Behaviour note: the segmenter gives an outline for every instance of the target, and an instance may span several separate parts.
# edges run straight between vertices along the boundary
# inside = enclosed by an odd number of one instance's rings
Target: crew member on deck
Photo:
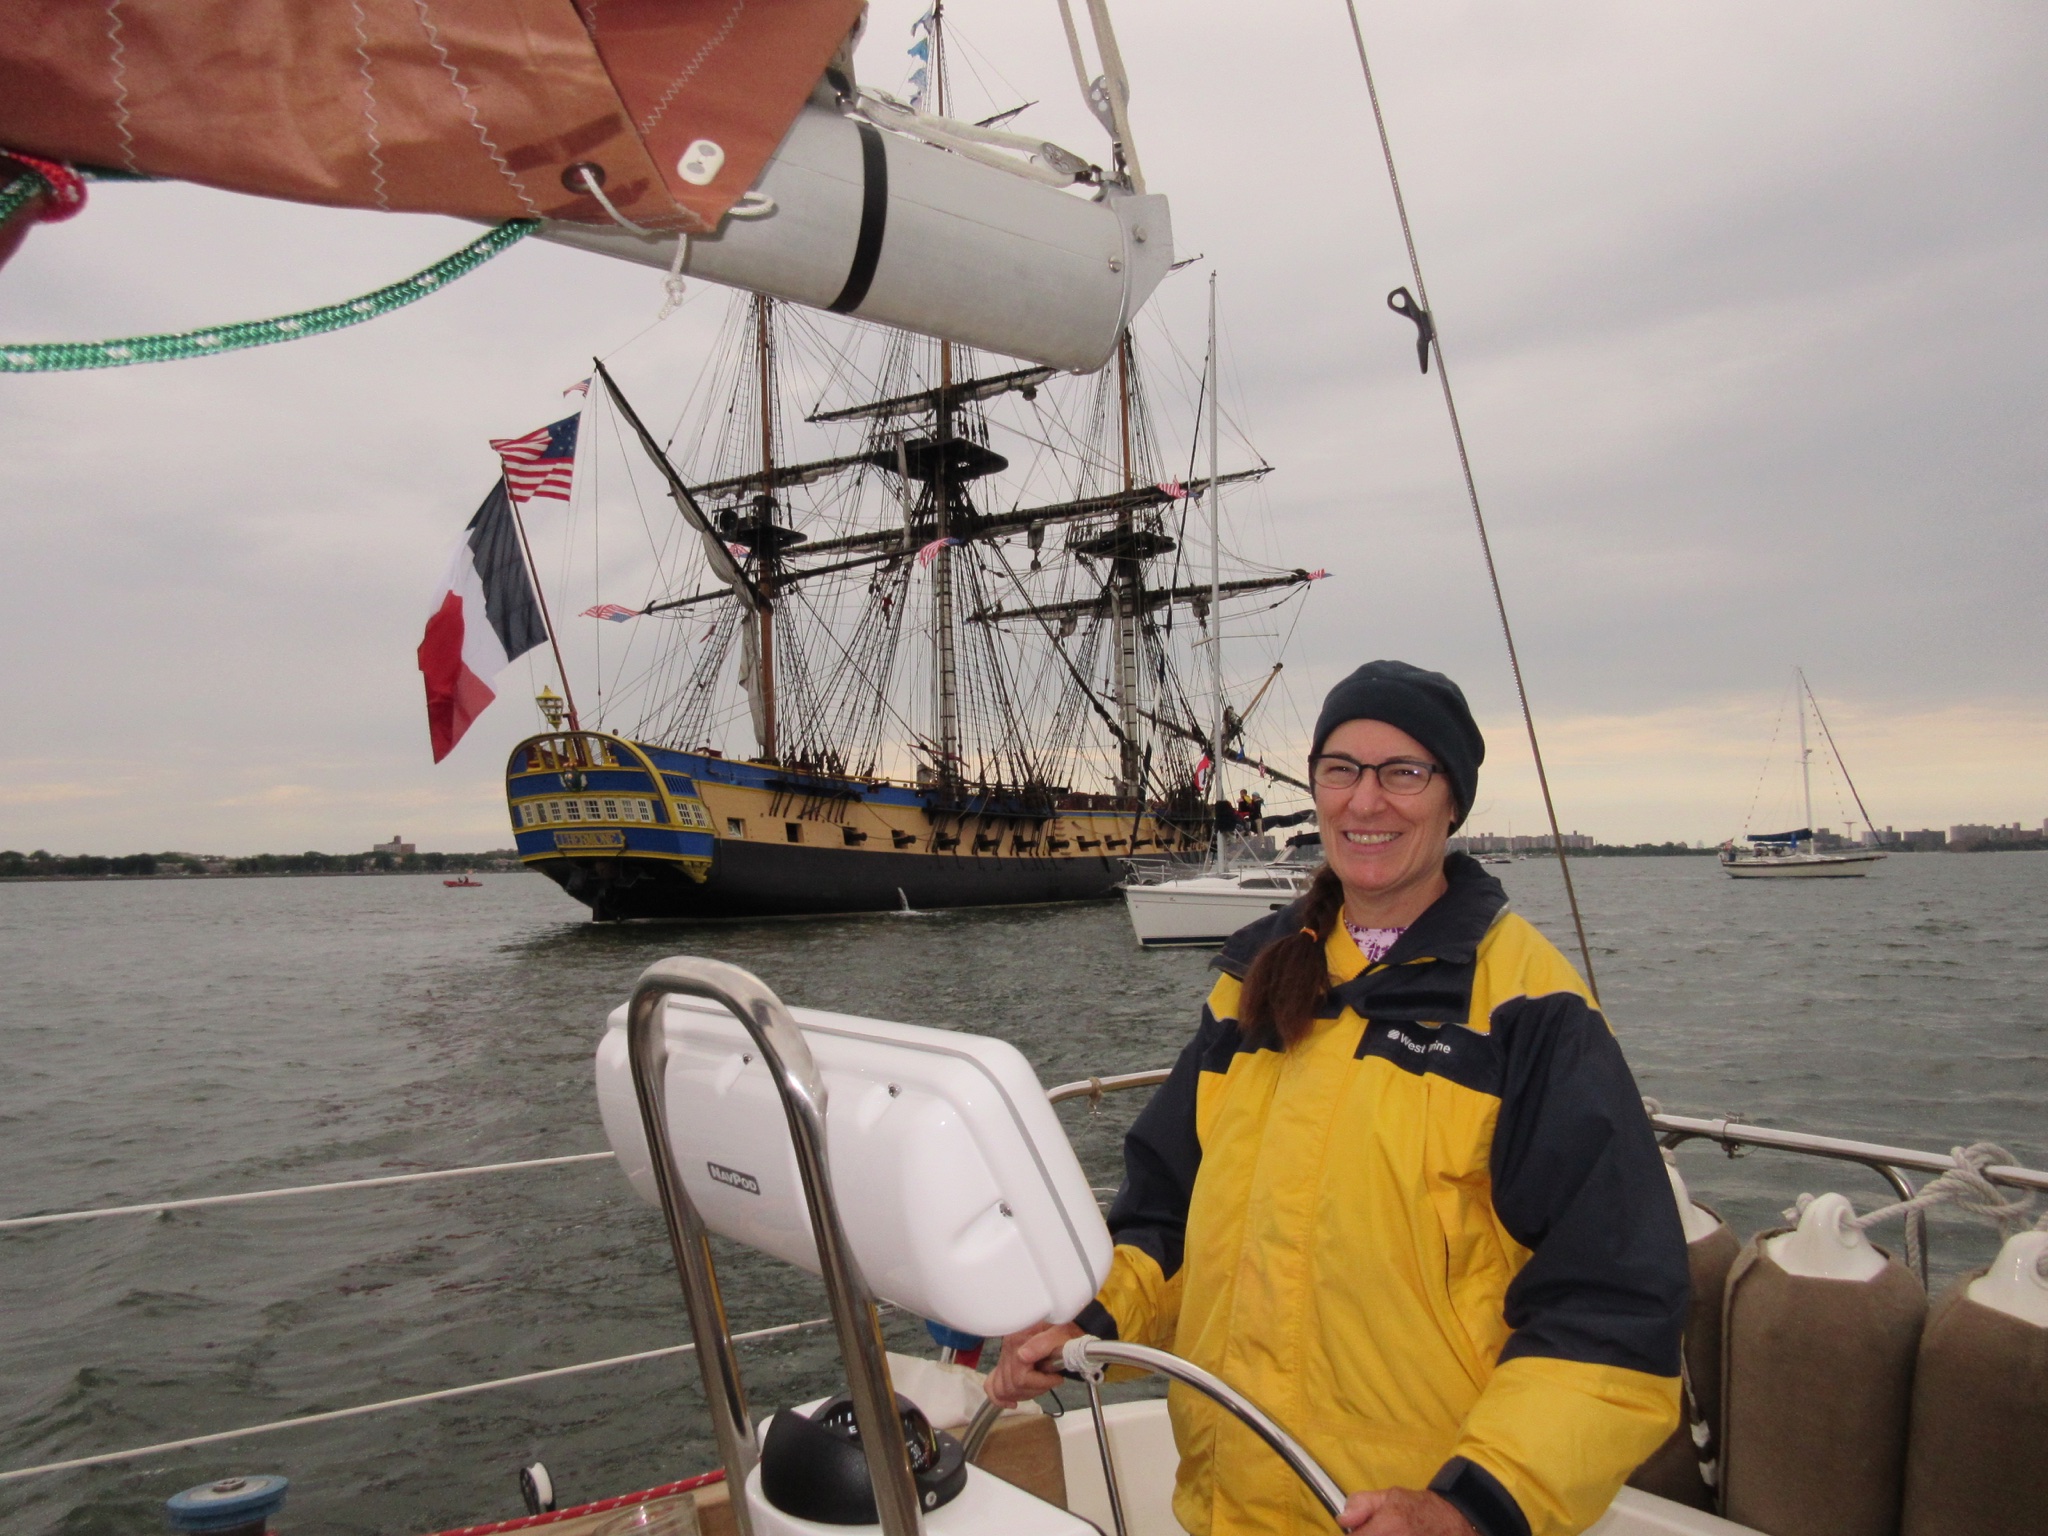
[[[1007,1338],[989,1393],[1013,1403],[1053,1387],[1059,1346],[1081,1331],[1164,1347],[1207,1368],[1266,1408],[1351,1493],[1342,1524],[1374,1536],[1564,1536],[1584,1530],[1678,1422],[1680,1336],[1688,1298],[1686,1246],[1660,1155],[1627,1064],[1575,968],[1507,903],[1500,883],[1445,843],[1472,807],[1485,744],[1458,687],[1441,674],[1385,660],[1362,666],[1328,695],[1308,760],[1326,864],[1297,903],[1241,930],[1223,948],[1198,1032],[1125,1140],[1126,1178],[1109,1216],[1117,1247],[1108,1282],[1075,1320]],[[1192,1536],[1262,1536],[1327,1527],[1319,1505],[1278,1458],[1224,1410],[1176,1384],[1170,1404],[1180,1458],[1174,1514]]]

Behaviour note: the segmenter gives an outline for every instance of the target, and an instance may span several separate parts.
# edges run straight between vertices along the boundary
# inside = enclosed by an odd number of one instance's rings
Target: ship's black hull
[[[708,878],[693,880],[679,864],[624,858],[554,858],[533,865],[586,905],[598,920],[750,918],[927,909],[1085,901],[1113,896],[1125,872],[1122,859],[1091,857],[1046,858],[879,852],[721,842]]]

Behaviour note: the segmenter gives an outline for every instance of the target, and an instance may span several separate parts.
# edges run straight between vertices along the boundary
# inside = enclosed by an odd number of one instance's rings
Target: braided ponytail
[[[1249,1040],[1270,1027],[1287,1047],[1305,1035],[1330,985],[1324,946],[1343,907],[1343,887],[1326,863],[1317,870],[1304,902],[1301,927],[1269,942],[1258,954],[1244,979],[1240,999],[1239,1028]]]

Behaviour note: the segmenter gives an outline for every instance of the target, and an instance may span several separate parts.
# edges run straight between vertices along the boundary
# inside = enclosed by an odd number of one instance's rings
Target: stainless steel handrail
[[[1862,1141],[1769,1128],[1726,1117],[1700,1118],[1658,1112],[1651,1113],[1652,1124],[1672,1144],[1695,1138],[1715,1141],[1724,1146],[1755,1146],[1859,1163],[1878,1171],[1893,1168],[1939,1173],[1951,1172],[1956,1166],[1953,1156]],[[2012,1165],[1994,1165],[1981,1171],[1991,1182],[2048,1193],[2048,1172]]]
[[[1164,1375],[1209,1397],[1240,1421],[1273,1450],[1306,1485],[1334,1520],[1342,1513],[1347,1497],[1333,1479],[1292,1436],[1243,1394],[1207,1370],[1166,1351],[1135,1344],[1083,1335],[1068,1341],[1061,1354],[1065,1368],[1095,1379],[1104,1365],[1124,1365]]]
[[[737,1018],[761,1053],[785,1112],[800,1175],[882,1530],[889,1536],[917,1536],[923,1527],[918,1499],[888,1369],[876,1306],[840,1221],[826,1150],[826,1089],[809,1048],[792,1016],[771,990],[751,973],[729,964],[695,957],[672,957],[650,965],[637,982],[628,1011],[628,1055],[653,1171],[690,1318],[717,1442],[734,1494],[732,1509],[741,1536],[753,1536],[744,1489],[759,1455],[704,1224],[686,1191],[669,1134],[665,1103],[667,999],[681,994],[716,1002]]]

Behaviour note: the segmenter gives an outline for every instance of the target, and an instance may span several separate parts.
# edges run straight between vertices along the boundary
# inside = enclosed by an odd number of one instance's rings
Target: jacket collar
[[[1380,963],[1369,971],[1424,959],[1471,964],[1479,945],[1508,900],[1504,887],[1472,857],[1460,853],[1447,856],[1444,869],[1449,888],[1406,931]],[[1275,939],[1292,933],[1302,926],[1306,896],[1233,934],[1212,963],[1215,968],[1241,980],[1260,951]]]

